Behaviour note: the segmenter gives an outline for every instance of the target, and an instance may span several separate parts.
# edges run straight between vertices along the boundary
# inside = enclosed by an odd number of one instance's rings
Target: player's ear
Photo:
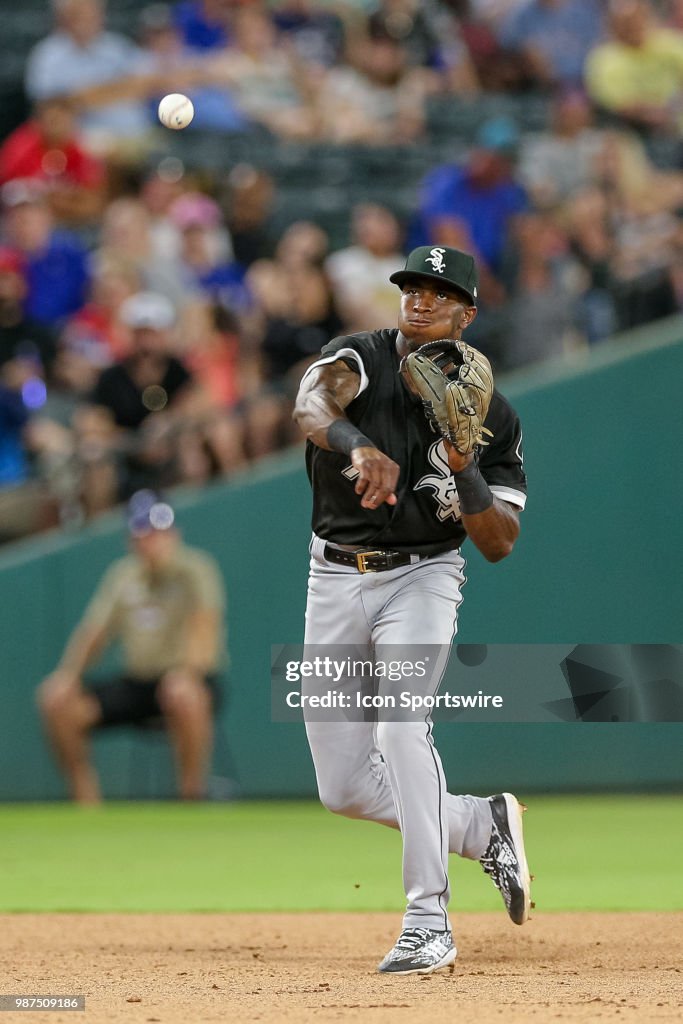
[[[464,308],[461,315],[461,328],[464,329],[470,325],[473,322],[477,315],[477,307],[473,306],[469,306]]]

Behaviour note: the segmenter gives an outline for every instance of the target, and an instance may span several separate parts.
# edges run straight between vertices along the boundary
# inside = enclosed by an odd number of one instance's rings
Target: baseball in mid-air
[[[192,101],[186,96],[182,94],[168,94],[160,101],[158,109],[158,117],[163,125],[174,130],[179,130],[189,126],[194,116],[194,107]]]

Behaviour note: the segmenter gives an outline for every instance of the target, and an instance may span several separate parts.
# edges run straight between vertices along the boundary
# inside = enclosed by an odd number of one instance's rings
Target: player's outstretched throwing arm
[[[341,360],[315,367],[307,373],[301,384],[292,417],[309,440],[322,449],[348,454],[354,468],[359,474],[354,489],[361,498],[361,507],[371,509],[377,508],[384,502],[390,505],[396,505],[396,488],[400,470],[398,464],[385,454],[347,418],[344,411],[357,395],[359,386],[359,375]]]

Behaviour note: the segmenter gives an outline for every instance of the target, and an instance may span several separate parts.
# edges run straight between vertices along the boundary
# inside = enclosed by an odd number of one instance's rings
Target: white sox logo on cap
[[[445,249],[439,247],[431,248],[430,255],[425,258],[425,263],[431,263],[434,271],[443,274],[446,268],[444,262]]]

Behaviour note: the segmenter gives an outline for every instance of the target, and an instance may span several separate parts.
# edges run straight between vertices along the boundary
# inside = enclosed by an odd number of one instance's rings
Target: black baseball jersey
[[[334,543],[422,554],[435,554],[460,547],[467,535],[461,521],[455,480],[448,465],[445,444],[428,424],[420,401],[409,393],[399,374],[399,357],[396,350],[397,328],[338,337],[324,347],[318,365],[341,359],[359,374],[359,393],[346,409],[348,418],[383,452],[401,466],[395,507],[384,503],[375,510],[363,509],[354,488],[357,476],[348,455],[326,451],[308,441],[306,455],[307,469],[313,492],[312,526],[316,535]],[[484,425],[494,434],[488,446],[481,448],[477,454],[480,471],[496,496],[523,509],[526,498],[526,479],[523,467],[521,427],[516,413],[501,394],[495,390]]]

